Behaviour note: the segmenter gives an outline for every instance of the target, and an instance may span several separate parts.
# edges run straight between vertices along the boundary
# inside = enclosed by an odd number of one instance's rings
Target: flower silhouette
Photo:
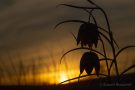
[[[80,76],[82,74],[84,70],[85,70],[88,75],[90,75],[94,67],[97,75],[98,76],[100,69],[100,64],[99,59],[96,53],[92,52],[85,52],[82,56],[81,60],[80,61]]]
[[[113,65],[114,65],[116,74],[117,82],[121,82],[120,81],[121,76],[125,74],[125,73],[131,69],[135,68],[135,64],[132,65],[126,69],[121,73],[119,73],[119,70],[117,61],[119,54],[123,52],[125,50],[129,48],[135,48],[135,46],[127,46],[120,49],[116,42],[114,38],[113,33],[110,28],[110,25],[107,14],[106,13],[102,8],[92,1],[91,0],[87,0],[92,6],[89,7],[85,6],[85,7],[73,5],[67,4],[61,4],[57,6],[67,6],[69,7],[83,10],[88,13],[89,16],[88,21],[78,20],[70,19],[72,20],[66,20],[59,23],[55,26],[55,28],[60,25],[65,23],[72,22],[77,23],[81,23],[80,27],[78,31],[77,38],[72,32],[73,37],[76,39],[77,45],[81,45],[81,47],[79,48],[75,48],[70,50],[63,54],[61,60],[60,58],[60,63],[61,61],[64,56],[70,52],[77,50],[84,49],[89,50],[89,53],[88,51],[84,53],[83,54],[80,61],[80,72],[79,77],[78,77],[64,81],[64,82],[76,79],[78,79],[78,83],[79,82],[79,78],[82,78],[91,75],[97,75],[107,76],[110,83],[111,79],[111,70]],[[96,19],[94,14],[93,11],[97,11],[97,10],[101,12],[103,15],[104,16],[107,28],[105,29],[99,26],[97,22],[98,20]],[[100,72],[100,60],[105,61],[105,62],[107,70],[107,74],[102,73],[98,73]],[[92,48],[94,44],[95,48],[96,48],[98,44],[98,40],[100,41],[102,45],[103,53]],[[112,55],[112,58],[109,58],[107,55],[106,45],[108,45],[104,42],[107,42],[110,47],[112,51],[111,50]],[[104,58],[99,59],[97,54],[99,54],[103,56]],[[84,70],[86,71],[87,75],[81,76]],[[95,69],[95,74],[91,74],[93,69]],[[116,52],[115,44],[118,48],[118,52]],[[93,19],[91,22],[91,18]],[[109,63],[110,61],[110,65]],[[109,52],[110,54],[110,51]]]
[[[84,23],[80,26],[77,38],[77,45],[80,43],[82,47],[88,45],[91,49],[94,43],[95,47],[97,47],[99,34],[98,28],[96,24],[91,23],[87,22],[89,23]]]

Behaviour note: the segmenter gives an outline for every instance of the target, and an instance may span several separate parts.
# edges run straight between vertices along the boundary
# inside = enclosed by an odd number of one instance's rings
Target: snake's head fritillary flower
[[[97,75],[98,76],[100,69],[100,64],[99,59],[96,53],[92,52],[87,52],[83,54],[80,61],[80,76],[82,74],[84,70],[85,70],[88,75],[90,75],[94,67]]]
[[[91,49],[94,43],[95,47],[97,47],[99,37],[99,33],[97,25],[92,23],[84,23],[80,26],[77,38],[77,45],[80,43],[82,47],[88,45]]]

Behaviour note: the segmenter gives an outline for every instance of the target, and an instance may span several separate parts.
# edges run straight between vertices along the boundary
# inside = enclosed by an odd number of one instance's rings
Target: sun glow
[[[73,78],[78,76],[78,74],[77,70],[73,70],[69,71],[68,72],[66,71],[56,72],[52,72],[47,74],[47,73],[42,74],[40,77],[43,82],[50,84],[58,84],[69,79]],[[66,83],[62,83],[65,84],[70,83],[68,82],[64,82]],[[71,80],[71,82],[72,82],[72,81]]]
[[[68,80],[67,74],[63,72],[60,74],[60,82],[62,82],[66,80]]]

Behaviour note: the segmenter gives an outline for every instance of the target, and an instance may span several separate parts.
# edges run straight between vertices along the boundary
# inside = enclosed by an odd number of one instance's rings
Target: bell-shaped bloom
[[[87,52],[83,54],[80,61],[80,76],[82,74],[84,70],[85,70],[88,75],[90,75],[94,67],[95,69],[95,71],[97,75],[98,76],[100,69],[100,64],[99,59],[96,53],[92,52]]]
[[[99,35],[99,33],[97,25],[92,23],[86,22],[88,23],[84,23],[80,26],[77,38],[77,45],[80,43],[82,47],[87,45],[91,48],[93,45],[94,43],[95,47],[97,47]]]

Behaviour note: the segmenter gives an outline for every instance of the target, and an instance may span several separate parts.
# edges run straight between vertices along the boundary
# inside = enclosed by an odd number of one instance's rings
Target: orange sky
[[[64,72],[68,69],[60,70],[59,71],[60,67],[59,60],[61,56],[64,52],[68,50],[76,47],[76,43],[70,32],[77,34],[78,29],[80,24],[66,24],[59,27],[55,30],[53,30],[54,27],[58,22],[69,19],[76,19],[87,20],[88,15],[80,10],[78,10],[66,7],[62,7],[56,8],[56,5],[63,3],[86,6],[90,5],[86,1],[78,0],[21,0],[1,0],[0,3],[0,73],[2,77],[8,77],[8,74],[15,75],[19,75],[19,71],[18,66],[19,68],[22,62],[25,70],[28,68],[28,73],[33,73],[32,70],[33,62],[36,67],[36,71],[43,77],[49,72],[48,76],[49,75],[55,72]],[[98,4],[99,4],[104,8],[108,15],[110,22],[111,26],[111,30],[113,31],[115,38],[121,48],[126,45],[135,45],[135,25],[134,27],[135,21],[135,15],[134,8],[135,10],[134,0],[109,0],[111,1],[105,0],[94,0]],[[83,51],[78,51],[71,53],[66,57],[66,61],[68,68],[69,72],[75,70],[73,77],[79,75],[79,61]],[[122,54],[121,57],[122,59],[120,68],[126,67],[124,65],[128,62],[127,66],[135,62],[135,58],[133,53],[135,53],[135,49],[130,49]],[[102,27],[102,24],[104,28],[104,21],[101,19],[102,15],[98,11],[97,16]],[[127,59],[131,59],[130,63]],[[65,66],[64,60],[63,65]],[[107,51],[110,53],[110,50]],[[57,67],[57,70],[54,68]]]

